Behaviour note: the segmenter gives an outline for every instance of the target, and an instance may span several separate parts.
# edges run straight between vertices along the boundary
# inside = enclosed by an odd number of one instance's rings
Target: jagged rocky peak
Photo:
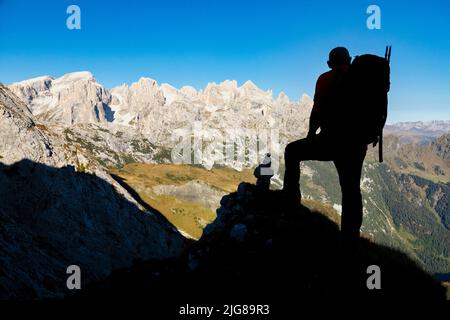
[[[227,105],[232,103],[236,97],[238,90],[236,81],[226,80],[219,84],[214,82],[208,83],[201,95],[201,99],[208,105]]]
[[[138,81],[132,84],[131,87],[136,88],[157,88],[158,86],[158,84],[156,80],[146,77],[140,77]]]
[[[162,91],[163,95],[165,99],[165,104],[168,105],[172,103],[172,102],[180,99],[181,93],[174,87],[169,84],[165,83],[164,83],[162,84],[161,84],[160,88]]]
[[[121,95],[124,99],[128,99],[130,95],[135,95],[135,96],[139,95],[143,97],[152,98],[156,93],[160,91],[157,81],[147,77],[142,77],[137,80],[139,81],[134,82],[130,85],[124,84],[120,86],[113,88],[111,92],[113,96]]]
[[[239,86],[239,92],[241,96],[241,97],[246,98],[253,96],[256,98],[262,98],[270,100],[272,100],[273,96],[272,94],[272,90],[269,90],[265,91],[256,86],[251,80],[247,80],[240,88]]]
[[[287,103],[285,104],[290,103],[289,97],[282,91],[281,91],[278,96],[276,100],[276,102],[281,103]]]
[[[10,88],[17,96],[22,97],[24,101],[28,103],[33,99],[41,92],[50,89],[53,79],[52,77],[48,76],[42,76],[34,78],[15,83],[11,84]]]
[[[235,80],[228,80],[228,79],[221,82],[219,86],[222,88],[230,90],[236,90],[238,88],[237,81]]]
[[[131,84],[131,86],[125,85],[113,88],[111,91],[113,98],[113,109],[119,109],[123,112],[132,111],[136,111],[164,105],[164,92],[158,85],[157,81],[147,77],[141,77],[138,81]]]
[[[307,94],[303,94],[300,99],[299,102],[301,105],[305,105],[310,106],[312,107],[313,103],[313,99],[309,96]]]
[[[41,120],[68,125],[79,123],[90,123],[107,122],[108,114],[108,105],[111,100],[111,95],[103,86],[97,83],[91,72],[84,71],[65,74],[58,78],[53,78],[48,76],[36,78],[12,84],[10,88],[16,94],[28,105],[34,116]]]
[[[57,81],[61,82],[70,81],[96,81],[92,73],[88,71],[78,71],[80,72],[76,72],[68,73],[64,75],[57,79]]]
[[[54,78],[48,75],[43,75],[45,76],[40,76],[32,78],[18,82],[13,83],[11,86],[17,86],[22,85],[22,86],[26,85],[30,85],[42,83],[46,83],[51,82]]]
[[[241,87],[242,89],[255,90],[259,90],[259,89],[251,80],[247,80]]]
[[[180,92],[184,94],[186,96],[190,98],[196,97],[198,93],[197,91],[194,87],[190,86],[183,86],[182,88],[181,86]]]
[[[236,80],[226,80],[218,84],[214,82],[208,83],[201,95],[202,100],[209,105],[229,105],[235,103],[240,103],[246,100],[250,100],[272,102],[272,90],[264,91],[257,87],[252,81],[248,80],[242,85],[239,87]]]
[[[44,92],[50,89],[53,78],[49,76],[41,76],[43,77],[38,77],[30,79],[15,83],[9,86],[10,90],[29,106],[30,106],[33,100],[42,92]]]

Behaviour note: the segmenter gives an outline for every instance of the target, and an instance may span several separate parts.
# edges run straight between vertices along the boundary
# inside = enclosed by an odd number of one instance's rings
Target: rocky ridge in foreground
[[[76,300],[104,298],[109,299],[157,299],[158,304],[173,306],[189,303],[220,303],[233,301],[238,304],[250,301],[261,303],[280,301],[286,307],[293,301],[327,298],[338,299],[355,298],[443,300],[446,296],[446,289],[403,253],[374,243],[364,238],[356,251],[343,250],[339,228],[334,220],[339,218],[333,211],[313,202],[309,203],[317,208],[312,211],[305,207],[291,208],[284,207],[281,193],[274,191],[262,191],[252,184],[242,183],[237,191],[223,197],[218,212],[218,219],[205,230],[205,235],[197,242],[188,247],[180,258],[161,261],[138,261],[133,267],[113,273],[107,280],[96,283],[72,298]],[[381,271],[381,290],[369,290],[367,286],[368,266],[377,265]],[[325,215],[314,210],[327,211]]]

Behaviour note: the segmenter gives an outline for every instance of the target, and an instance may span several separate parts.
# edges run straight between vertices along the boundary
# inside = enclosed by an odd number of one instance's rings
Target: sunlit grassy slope
[[[235,191],[241,181],[256,182],[251,170],[244,170],[240,172],[229,168],[219,168],[208,170],[198,167],[186,165],[160,164],[144,164],[135,163],[126,165],[121,169],[112,168],[109,172],[120,177],[127,184],[136,191],[143,201],[160,212],[185,235],[195,239],[200,238],[204,227],[215,219],[216,215],[215,211],[220,205],[220,200],[223,195]]]
[[[135,163],[126,165],[122,169],[111,168],[110,173],[119,177],[138,194],[141,199],[150,206],[160,212],[183,234],[194,239],[200,239],[204,227],[216,218],[216,208],[220,207],[220,199],[224,195],[235,191],[240,182],[256,182],[251,170],[247,169],[242,171],[238,171],[230,168],[215,168],[209,171],[204,168],[187,165],[161,164],[150,164]],[[338,224],[339,217],[333,208],[315,201],[304,199],[303,204],[309,208],[322,212]]]

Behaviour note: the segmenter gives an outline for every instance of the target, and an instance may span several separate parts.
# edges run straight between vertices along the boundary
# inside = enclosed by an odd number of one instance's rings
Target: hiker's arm
[[[315,135],[320,126],[320,118],[321,102],[323,93],[322,90],[322,83],[321,78],[320,76],[316,83],[314,99],[314,104],[311,113],[309,123],[309,130],[307,136],[307,137],[311,137]]]
[[[318,109],[316,103],[314,103],[312,111],[310,116],[309,125],[309,130],[307,136],[307,137],[311,137],[315,135],[320,126],[320,122],[319,120],[320,118]]]

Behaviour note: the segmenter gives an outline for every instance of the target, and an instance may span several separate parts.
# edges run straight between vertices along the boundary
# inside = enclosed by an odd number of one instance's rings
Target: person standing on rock
[[[352,112],[346,98],[348,92],[347,78],[351,60],[348,50],[343,47],[336,47],[329,54],[328,66],[332,69],[322,74],[318,79],[316,84],[313,109],[310,116],[309,131],[306,138],[289,143],[285,150],[285,170],[283,190],[287,200],[290,205],[298,206],[301,199],[301,195],[299,187],[300,173],[300,162],[308,160],[333,161],[336,167],[342,192],[342,212],[341,227],[344,243],[355,243],[359,236],[363,215],[363,207],[360,186],[360,181],[363,162],[367,152],[367,143],[358,140],[358,133],[351,130],[355,127],[352,121]]]

